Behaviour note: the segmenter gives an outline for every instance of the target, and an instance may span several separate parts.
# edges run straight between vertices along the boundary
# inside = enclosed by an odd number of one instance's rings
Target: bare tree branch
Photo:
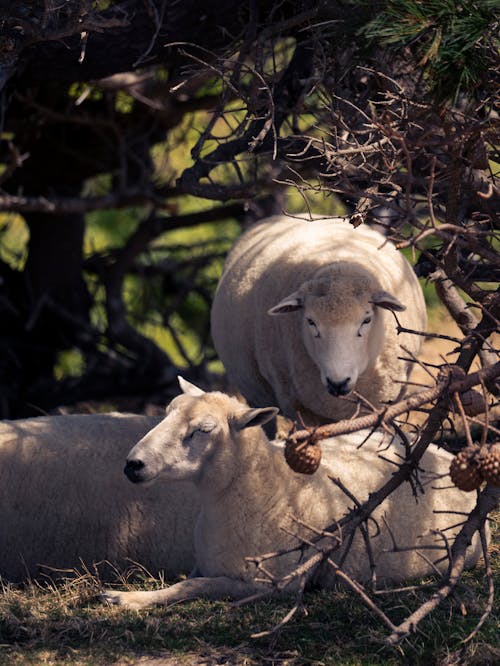
[[[396,644],[411,633],[415,631],[420,621],[430,613],[452,592],[460,577],[465,565],[466,550],[475,532],[482,530],[489,513],[498,506],[500,495],[500,489],[488,486],[479,496],[477,505],[455,539],[451,552],[451,568],[443,584],[431,598],[405,619],[390,635],[387,640],[389,644]]]

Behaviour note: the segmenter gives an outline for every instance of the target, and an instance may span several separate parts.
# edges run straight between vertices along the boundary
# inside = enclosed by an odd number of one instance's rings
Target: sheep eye
[[[212,431],[215,427],[215,424],[203,424],[203,425],[199,427],[198,431],[204,433],[208,433]]]
[[[368,324],[372,321],[372,317],[370,315],[363,320],[361,325],[358,331],[358,337],[362,337],[362,329],[364,325]]]
[[[306,320],[309,326],[313,329],[314,333],[314,337],[320,337],[320,335],[316,325],[314,321],[310,318],[306,318]]]
[[[185,440],[189,441],[193,439],[195,436],[196,435],[202,431],[198,428],[196,428],[186,435]]]
[[[201,433],[205,434],[211,432],[215,427],[215,423],[214,423],[210,421],[206,421],[208,422],[203,422],[198,425],[192,432],[189,436],[192,437],[197,433]]]

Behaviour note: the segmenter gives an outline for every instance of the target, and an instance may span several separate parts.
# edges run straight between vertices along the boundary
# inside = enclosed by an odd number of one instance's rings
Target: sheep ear
[[[259,426],[263,425],[275,417],[278,413],[279,409],[275,407],[268,407],[266,408],[249,409],[242,414],[234,418],[232,422],[233,427],[237,430],[241,430],[250,427]]]
[[[205,393],[204,391],[180,376],[177,377],[181,389],[183,393],[194,397],[203,395]]]
[[[278,315],[285,314],[296,311],[302,309],[303,305],[303,297],[300,292],[296,291],[288,296],[282,300],[276,305],[268,310],[268,315]]]
[[[385,291],[380,291],[373,294],[371,301],[374,305],[387,309],[394,311],[402,311],[406,310],[406,306],[401,303],[398,299],[389,293]]]

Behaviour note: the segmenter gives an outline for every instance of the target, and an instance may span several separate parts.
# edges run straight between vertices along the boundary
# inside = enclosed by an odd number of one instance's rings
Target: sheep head
[[[382,290],[375,279],[365,271],[355,271],[343,265],[330,269],[324,269],[312,279],[305,282],[297,290],[286,297],[268,311],[269,315],[284,315],[300,311],[302,318],[302,338],[308,353],[320,372],[321,382],[332,396],[348,395],[356,386],[358,379],[365,371],[373,366],[384,345],[384,323],[380,308],[398,311],[406,309],[394,296]]]
[[[151,481],[160,475],[163,479],[200,482],[207,473],[208,461],[223,452],[227,457],[232,442],[238,438],[238,433],[248,428],[262,425],[276,416],[278,409],[274,407],[251,409],[234,398],[218,392],[207,393],[182,378],[178,378],[183,393],[172,400],[166,410],[166,417],[133,447],[129,454],[124,471],[128,478],[136,484]]]

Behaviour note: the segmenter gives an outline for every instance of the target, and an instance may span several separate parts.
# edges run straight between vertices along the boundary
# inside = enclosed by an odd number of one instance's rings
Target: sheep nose
[[[335,397],[343,395],[347,395],[350,391],[348,384],[350,380],[350,377],[346,377],[343,381],[339,382],[333,382],[327,377],[327,389],[330,394]]]
[[[136,483],[140,482],[142,480],[141,477],[140,472],[145,466],[142,460],[133,460],[127,460],[124,470],[125,474],[131,482]]]

